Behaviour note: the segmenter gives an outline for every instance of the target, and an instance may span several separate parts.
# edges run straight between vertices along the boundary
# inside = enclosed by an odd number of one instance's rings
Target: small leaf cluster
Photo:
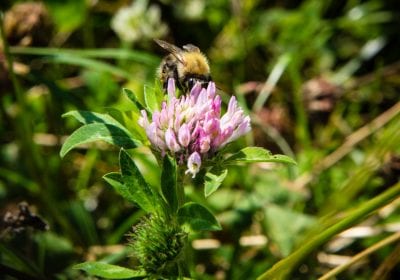
[[[205,197],[207,197],[216,191],[221,185],[228,173],[228,167],[233,165],[237,165],[243,163],[268,162],[280,163],[289,164],[296,164],[296,162],[291,158],[285,155],[276,154],[274,155],[269,151],[263,148],[259,147],[246,147],[235,153],[231,155],[226,158],[217,157],[217,159],[205,174],[204,179],[204,193]]]

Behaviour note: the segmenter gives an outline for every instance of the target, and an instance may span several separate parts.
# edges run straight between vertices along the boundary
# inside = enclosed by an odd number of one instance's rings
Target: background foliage
[[[62,118],[63,113],[73,110],[84,110],[108,113],[120,120],[116,108],[123,111],[133,106],[122,92],[123,87],[132,90],[140,100],[144,89],[153,87],[156,67],[165,53],[151,39],[160,37],[179,46],[188,43],[198,45],[209,58],[213,77],[226,99],[234,93],[252,117],[253,134],[237,146],[256,145],[293,157],[299,166],[255,164],[231,168],[221,188],[205,200],[202,189],[194,183],[186,188],[191,200],[203,203],[216,214],[224,229],[220,232],[192,236],[193,256],[192,275],[197,279],[255,279],[268,270],[264,280],[290,274],[290,279],[316,279],[338,264],[353,261],[356,254],[365,253],[361,261],[343,269],[339,279],[394,279],[399,276],[397,235],[400,225],[399,196],[400,156],[399,152],[400,130],[399,111],[400,69],[399,4],[395,1],[364,0],[332,1],[303,0],[295,1],[220,0],[216,1],[136,1],[132,18],[123,35],[118,29],[117,13],[130,1],[80,1],[76,0],[29,2],[5,0],[0,5],[4,14],[4,36],[8,43],[0,46],[0,213],[16,213],[18,202],[25,201],[49,224],[49,231],[31,229],[15,234],[3,220],[0,245],[0,270],[6,271],[6,279],[78,279],[88,277],[82,271],[71,269],[72,265],[84,261],[99,260],[112,264],[134,266],[126,235],[143,214],[138,208],[122,199],[102,178],[104,174],[118,170],[118,150],[106,144],[85,145],[61,159],[59,154],[62,141],[80,125],[71,118]],[[129,150],[151,186],[156,186],[162,174],[146,149]],[[392,236],[390,245],[380,248],[378,242]],[[15,4],[27,4],[26,13],[16,11]],[[136,123],[136,119],[123,119],[127,127]]]

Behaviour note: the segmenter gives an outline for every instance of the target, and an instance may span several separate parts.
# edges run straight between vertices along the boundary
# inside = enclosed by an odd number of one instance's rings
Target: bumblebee
[[[164,57],[158,69],[157,73],[159,78],[163,84],[164,89],[166,89],[169,78],[174,78],[177,86],[184,94],[188,93],[198,81],[203,87],[207,87],[208,83],[212,81],[210,73],[210,68],[206,57],[197,46],[190,44],[185,45],[181,48],[162,40],[155,39],[155,42],[164,49],[168,51],[168,55]]]

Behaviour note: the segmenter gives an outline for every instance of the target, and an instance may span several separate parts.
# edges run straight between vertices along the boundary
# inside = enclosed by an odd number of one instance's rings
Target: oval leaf
[[[122,147],[129,149],[134,148],[140,145],[139,141],[133,139],[123,130],[116,126],[107,124],[99,123],[90,123],[92,124],[85,125],[81,127],[71,134],[66,140],[61,149],[60,154],[61,157],[64,157],[70,150],[79,145],[100,140]]]
[[[259,147],[247,147],[234,154],[225,160],[224,163],[226,165],[235,164],[241,162],[249,163],[254,162],[272,162],[292,164],[296,164],[296,162],[291,158],[285,155],[274,155],[269,151],[263,148]]]
[[[134,270],[119,266],[100,262],[85,262],[73,266],[73,269],[77,269],[82,270],[91,275],[100,277],[108,279],[125,279],[130,278],[143,277],[147,275],[144,271],[140,271]]]
[[[147,183],[140,172],[135,163],[129,155],[125,150],[121,149],[119,158],[122,178],[122,186],[117,183],[113,186],[119,188],[118,192],[127,199],[132,202],[136,203],[141,208],[147,212],[155,212],[156,207],[159,203],[158,198],[151,188]]]
[[[80,122],[85,125],[92,123],[101,123],[113,125],[123,130],[129,135],[130,135],[130,133],[124,126],[111,116],[107,114],[103,114],[89,111],[85,111],[75,110],[66,113],[61,116],[64,117],[73,117]]]
[[[214,216],[208,209],[201,205],[193,202],[189,202],[182,206],[178,211],[178,220],[181,225],[185,224],[189,225],[190,228],[195,231],[207,230],[212,231],[221,230],[221,226]]]
[[[204,187],[205,197],[207,197],[217,190],[220,186],[227,175],[229,170],[225,169],[221,169],[215,170],[212,169],[212,170],[206,173],[205,176],[205,183]]]

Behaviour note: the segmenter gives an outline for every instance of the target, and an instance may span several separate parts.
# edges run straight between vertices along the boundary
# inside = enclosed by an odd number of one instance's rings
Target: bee
[[[203,87],[207,87],[208,83],[212,81],[210,73],[210,68],[206,57],[197,46],[190,44],[185,45],[181,48],[162,40],[155,39],[155,42],[164,49],[168,51],[168,55],[164,57],[159,67],[157,72],[159,78],[163,84],[163,89],[167,88],[168,81],[169,77],[174,79],[178,88],[183,91],[183,93],[187,94],[198,81]]]

